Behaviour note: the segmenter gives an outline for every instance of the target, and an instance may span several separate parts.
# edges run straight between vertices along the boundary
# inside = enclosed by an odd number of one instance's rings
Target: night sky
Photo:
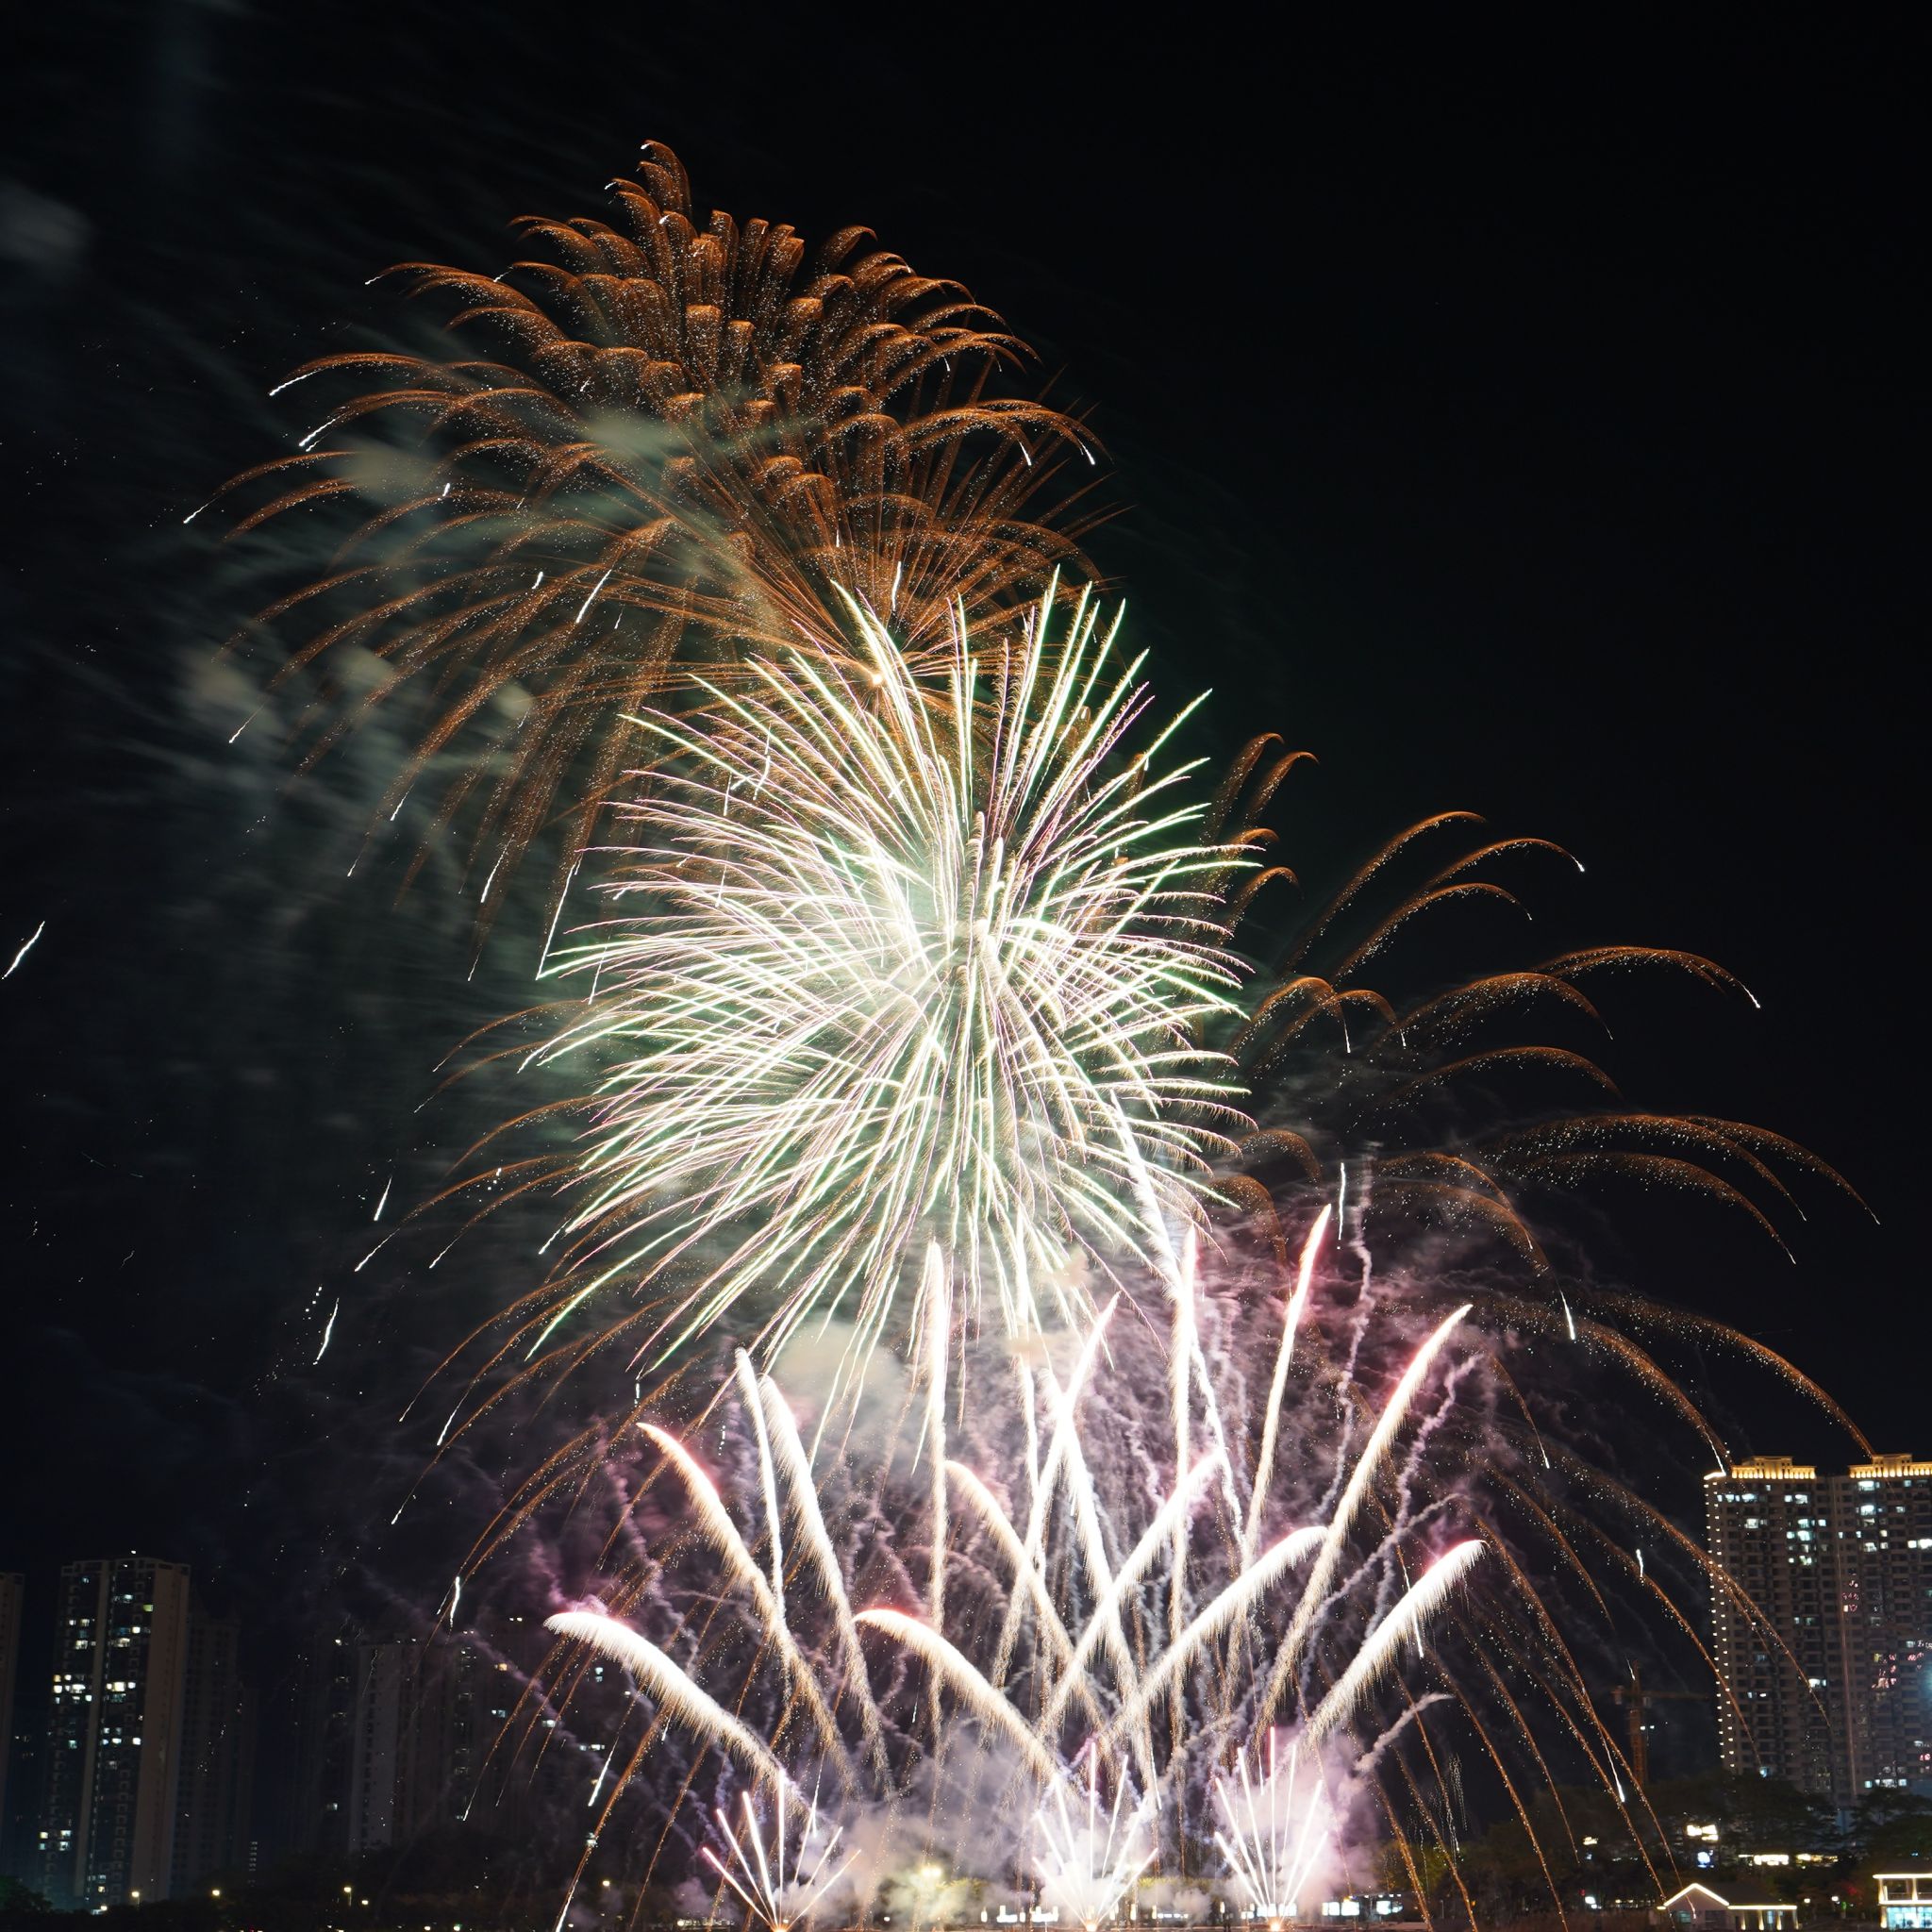
[[[1094,541],[1172,697],[1210,684],[1213,749],[1270,726],[1322,755],[1276,814],[1297,864],[1327,878],[1410,817],[1455,805],[1572,847],[1588,875],[1539,878],[1524,958],[1605,938],[1712,954],[1753,988],[1761,1014],[1691,986],[1634,998],[1607,1063],[1643,1104],[1732,1114],[1794,1135],[1843,1171],[1882,1224],[1806,1187],[1792,1265],[1741,1222],[1605,1197],[1607,1276],[1744,1325],[1835,1390],[1880,1446],[1932,1453],[1920,1369],[1932,1340],[1921,1256],[1924,1040],[1917,970],[1924,400],[1923,46],[1887,11],[1850,21],[1625,16],[1504,26],[1385,11],[1333,38],[1204,8],[1057,22],[1040,8],[856,19],[840,9],[250,5],[247,0],[146,0],[30,9],[0,78],[0,441],[10,500],[0,589],[6,678],[0,961],[46,923],[0,996],[5,1040],[2,1569],[123,1545],[187,1558],[241,1603],[277,1606],[371,1540],[427,1440],[391,1425],[394,1389],[504,1290],[489,1271],[352,1275],[384,1177],[427,1186],[438,1131],[416,1115],[443,1051],[520,985],[508,950],[468,987],[464,914],[341,873],[373,794],[353,756],[295,787],[273,738],[231,747],[209,654],[250,608],[251,583],[186,514],[235,470],[283,452],[310,420],[264,392],[306,357],[408,321],[369,276],[398,258],[498,267],[515,214],[591,212],[647,136],[678,149],[701,204],[792,221],[812,237],[860,220],[924,272],[958,276],[1041,348],[1058,397],[1091,408],[1124,513]],[[1842,1443],[1772,1392],[1730,1396],[1736,1446],[1845,1457]],[[453,1492],[439,1574],[478,1524]],[[339,1354],[315,1366],[323,1314],[341,1298]]]

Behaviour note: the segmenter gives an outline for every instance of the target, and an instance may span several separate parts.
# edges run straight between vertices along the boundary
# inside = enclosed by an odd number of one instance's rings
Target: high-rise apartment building
[[[294,1655],[291,1669],[273,1690],[270,1723],[279,1742],[272,1755],[268,1790],[276,1814],[271,1828],[281,1849],[302,1854],[338,1855],[346,1849],[355,1693],[357,1646],[352,1639],[335,1633],[316,1640]]]
[[[356,1644],[347,1788],[346,1849],[359,1853],[395,1842],[401,1835],[399,1812],[406,1728],[410,1709],[416,1646],[405,1641]]]
[[[346,1759],[344,1847],[354,1853],[390,1844],[465,1816],[497,1724],[483,1693],[495,1680],[491,1660],[461,1638],[442,1637],[427,1641],[363,1641],[354,1644]]]
[[[1896,1455],[1857,1464],[1839,1482],[1838,1580],[1850,1783],[1854,1798],[1879,1787],[1932,1793],[1932,1463]]]
[[[87,1908],[167,1896],[172,1879],[191,1614],[188,1569],[179,1565],[131,1556],[66,1565],[61,1573],[57,1608],[44,1805],[38,1837],[41,1888],[57,1906]]]
[[[256,1710],[253,1691],[242,1680],[239,1624],[196,1613],[191,1616],[183,1696],[183,1724],[173,1857],[173,1887],[178,1894],[212,1874],[248,1870],[250,1862],[252,1799],[255,1771]]]
[[[1932,1790],[1932,1463],[1884,1456],[1831,1477],[1784,1457],[1759,1457],[1706,1477],[1708,1547],[1731,1583],[1714,1592],[1713,1651],[1721,1681],[1719,1744],[1726,1771],[1782,1777],[1845,1808],[1876,1788]]]
[[[1845,1803],[1837,1605],[1836,1526],[1830,1479],[1786,1457],[1760,1457],[1706,1477],[1707,1548],[1734,1587],[1714,1591],[1713,1653],[1720,1679],[1719,1742],[1724,1768],[1734,1774],[1764,1774]]]

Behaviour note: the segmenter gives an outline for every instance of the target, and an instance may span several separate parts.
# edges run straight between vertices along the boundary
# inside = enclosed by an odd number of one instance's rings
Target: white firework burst
[[[1079,600],[1063,641],[1051,640],[1052,591],[1011,641],[976,656],[960,623],[941,674],[915,670],[871,611],[850,605],[862,670],[807,654],[760,667],[751,690],[714,690],[700,715],[640,717],[661,755],[634,802],[611,882],[612,917],[550,968],[589,978],[594,992],[543,1058],[591,1057],[601,1068],[594,1124],[573,1171],[584,1196],[573,1219],[582,1293],[611,1279],[654,1280],[676,1265],[658,1340],[673,1348],[756,1292],[774,1348],[809,1313],[851,1319],[861,1356],[888,1333],[991,1319],[1012,1334],[1091,1318],[1075,1257],[1149,1260],[1168,1250],[1168,1224],[1198,1220],[1210,1158],[1241,1119],[1226,1060],[1200,1042],[1239,982],[1225,941],[1223,891],[1243,853],[1200,840],[1201,807],[1174,792],[1195,766],[1152,769],[1178,717],[1139,752],[1126,742],[1150,698],[1090,595]]]

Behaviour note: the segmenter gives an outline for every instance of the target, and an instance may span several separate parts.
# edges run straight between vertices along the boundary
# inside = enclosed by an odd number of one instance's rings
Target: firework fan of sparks
[[[1245,1755],[1237,1757],[1235,1777],[1216,1776],[1213,1794],[1224,1824],[1214,1840],[1244,1894],[1244,1913],[1274,1922],[1300,1917],[1301,1904],[1329,1845],[1333,1816],[1318,1766],[1291,1744],[1284,1761],[1276,1731],[1269,1729],[1264,1768],[1258,1779],[1250,1776]]]
[[[384,807],[395,804],[460,734],[481,730],[500,742],[494,775],[482,784],[473,851],[512,865],[558,802],[595,801],[626,755],[620,713],[661,689],[692,654],[717,664],[810,641],[836,657],[844,645],[833,585],[856,588],[916,650],[941,645],[958,604],[976,621],[1025,600],[1054,566],[1079,562],[1077,490],[1043,514],[1034,503],[1065,457],[1091,476],[1094,442],[1070,417],[1038,401],[993,393],[998,378],[1031,362],[1031,351],[957,283],[922,276],[855,225],[830,236],[813,257],[789,225],[696,213],[684,168],[662,143],[646,143],[638,179],[611,182],[617,220],[524,218],[517,230],[553,258],[525,258],[494,276],[425,262],[399,265],[414,295],[454,299],[453,324],[486,353],[435,358],[391,351],[328,356],[299,368],[281,387],[374,381],[377,387],[324,402],[297,454],[259,466],[227,486],[271,492],[235,525],[240,536],[288,514],[352,507],[358,517],[327,575],[274,603],[257,622],[317,625],[295,664],[359,649],[380,654],[397,677],[434,680],[441,707]],[[477,788],[468,777],[444,788],[444,818]],[[366,708],[351,705],[322,741],[354,725]]]
[[[1010,1356],[990,1341],[959,1371],[960,1414],[940,1402],[910,1421],[944,1481],[924,1510],[908,1493],[917,1474],[808,1456],[791,1405],[741,1351],[734,1376],[740,1399],[705,1424],[733,1474],[722,1490],[681,1438],[651,1422],[643,1430],[661,1459],[627,1486],[626,1512],[649,1495],[680,1499],[692,1543],[659,1543],[606,1595],[611,1613],[565,1611],[551,1627],[623,1659],[657,1713],[625,1776],[647,1763],[661,1787],[667,1730],[724,1755],[739,1774],[777,1792],[799,1762],[818,1763],[846,1802],[958,1810],[958,1757],[1002,1760],[1037,1803],[1091,1749],[1107,1790],[1143,1793],[1166,1830],[1222,1829],[1232,1882],[1264,1907],[1295,1897],[1357,1801],[1373,1807],[1412,1873],[1421,1846],[1450,1852],[1457,1833],[1441,1780],[1472,1743],[1531,1832],[1529,1801],[1576,1773],[1606,1796],[1661,1880],[1672,1848],[1595,1698],[1578,1641],[1619,1641],[1620,1598],[1632,1592],[1695,1643],[1693,1617],[1673,1592],[1722,1591],[1774,1650],[1783,1641],[1744,1592],[1660,1512],[1532,1425],[1504,1350],[1544,1357],[1520,1308],[1502,1311],[1497,1330],[1369,1287],[1358,1199],[1332,1258],[1361,1263],[1360,1284],[1315,1291],[1332,1218],[1319,1216],[1278,1293],[1225,1251],[1218,1289],[1196,1282],[1199,1243],[1182,1243],[1164,1328],[1123,1296],[1105,1308],[1070,1360],[1063,1344],[1024,1350],[1019,1404],[978,1401],[1011,1372]],[[1565,1343],[1631,1374],[1704,1438],[1709,1424],[1643,1350],[1594,1320],[1572,1316]],[[566,1710],[580,1678],[573,1666],[557,1676]],[[1487,1550],[1483,1588],[1456,1587]]]
[[[1037,1868],[1042,1903],[1055,1908],[1062,1919],[1091,1931],[1113,1916],[1124,1898],[1158,1853],[1146,1799],[1126,1803],[1128,1785],[1117,1780],[1110,1803],[1101,1795],[1097,1752],[1083,1752],[1086,1776],[1061,1774],[1054,1779],[1035,1816],[1035,1831],[1040,1846]]]
[[[1624,943],[1589,945],[1525,966],[1498,960],[1484,938],[1485,969],[1443,985],[1441,946],[1430,951],[1418,987],[1413,942],[1458,916],[1466,941],[1485,918],[1524,919],[1524,897],[1495,874],[1513,865],[1554,859],[1583,870],[1571,854],[1542,838],[1489,836],[1476,813],[1451,810],[1417,822],[1376,848],[1324,906],[1298,920],[1273,970],[1249,987],[1249,1013],[1227,1043],[1250,1092],[1290,1116],[1242,1143],[1241,1172],[1223,1182],[1226,1197],[1265,1223],[1283,1191],[1332,1188],[1341,1164],[1373,1165],[1377,1221],[1499,1241],[1541,1273],[1550,1264],[1524,1206],[1530,1197],[1609,1181],[1704,1198],[1744,1215],[1790,1255],[1774,1217],[1800,1212],[1790,1177],[1812,1176],[1862,1208],[1858,1194],[1824,1160],[1764,1126],[1702,1114],[1671,1114],[1630,1106],[1598,1058],[1610,1029],[1596,1001],[1606,981],[1662,974],[1757,1003],[1740,982],[1715,961],[1680,950]],[[1252,741],[1224,772],[1209,824],[1240,826],[1257,850],[1274,841],[1260,823],[1283,780],[1309,757],[1271,735]],[[1287,865],[1252,871],[1234,905],[1244,915],[1264,887],[1298,881]],[[1519,1032],[1532,1019],[1550,1030],[1526,1041]]]
[[[781,1932],[816,1913],[851,1867],[858,1854],[837,1857],[843,1827],[825,1825],[815,1800],[806,1805],[795,1793],[785,1791],[774,1807],[773,1827],[767,1834],[748,1793],[742,1797],[742,1825],[735,1828],[722,1807],[716,1814],[718,1832],[731,1855],[727,1862],[708,1845],[701,1855],[767,1932]],[[802,1823],[790,1823],[792,1813],[803,1811]]]
[[[826,1503],[779,1386],[740,1352],[735,1379],[756,1460],[754,1528],[747,1530],[684,1442],[653,1424],[648,1433],[758,1639],[748,1678],[741,1646],[683,1624],[667,1633],[682,1661],[625,1622],[630,1592],[607,1610],[566,1610],[549,1620],[552,1631],[622,1662],[665,1722],[724,1758],[779,1803],[794,1788],[786,1765],[808,1755],[843,1797],[902,1802],[921,1763],[940,1774],[992,1746],[1040,1806],[1045,1867],[1079,1891],[1082,1916],[1105,1913],[1096,1894],[1128,1883],[1158,1808],[1188,1809],[1212,1766],[1279,1712],[1293,1720],[1300,1750],[1342,1749],[1406,1657],[1425,1658],[1424,1630],[1449,1607],[1487,1544],[1477,1537],[1443,1544],[1436,1504],[1389,1514],[1407,1439],[1430,1428],[1422,1396],[1433,1381],[1453,1403],[1449,1366],[1462,1311],[1451,1315],[1413,1352],[1329,1499],[1325,1519],[1278,1534],[1278,1392],[1245,1447],[1187,1338],[1197,1326],[1191,1254],[1180,1266],[1171,1346],[1187,1361],[1167,1477],[1138,1513],[1111,1506],[1111,1479],[1090,1459],[1092,1404],[1113,1309],[1103,1312],[1064,1375],[1043,1357],[1031,1372],[1045,1431],[1032,1441],[1011,1496],[928,1436],[922,1450],[942,1468],[957,1528],[928,1521],[927,1566],[959,1571],[945,1588],[925,1580],[930,1615],[856,1600],[876,1585],[865,1557],[839,1554]],[[1307,1269],[1282,1310],[1277,1355],[1291,1363],[1307,1288]],[[657,1722],[607,1797],[605,1818],[653,1749]],[[884,1571],[902,1596],[915,1583],[892,1558]],[[1074,1816],[1091,1799],[1094,1814],[1085,1834]]]
[[[886,1335],[909,1290],[914,1337],[958,1314],[1019,1333],[1091,1318],[1072,1256],[1155,1257],[1167,1242],[1166,1221],[1197,1221],[1222,1129],[1241,1124],[1225,1062],[1198,1043],[1204,1023],[1231,1012],[1237,973],[1222,943],[1221,888],[1241,849],[1198,841],[1199,808],[1175,795],[1190,764],[1156,774],[1152,762],[1174,726],[1130,757],[1126,741],[1149,697],[1086,596],[1057,644],[1049,591],[1015,645],[975,657],[960,625],[944,682],[920,677],[870,611],[850,607],[867,675],[800,657],[761,668],[754,685],[695,718],[641,715],[668,755],[626,816],[608,919],[552,964],[595,991],[541,1058],[603,1065],[591,1128],[571,1165],[579,1193],[563,1307],[574,1307],[602,1283],[682,1275],[657,1338],[673,1347],[756,1291],[773,1299],[766,1333],[774,1347],[808,1315],[840,1313],[857,1323],[858,1357]]]

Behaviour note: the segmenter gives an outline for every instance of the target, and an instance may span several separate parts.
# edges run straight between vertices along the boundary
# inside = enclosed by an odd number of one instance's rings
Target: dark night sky
[[[1645,1102],[1731,1113],[1795,1134],[1844,1171],[1883,1218],[1876,1229],[1813,1191],[1792,1267],[1744,1229],[1696,1217],[1617,1229],[1623,1277],[1750,1327],[1835,1389],[1883,1445],[1932,1450],[1917,1369],[1932,1341],[1918,1240],[1925,1045],[1917,1016],[1917,684],[1924,475],[1923,46],[1889,9],[1853,19],[1639,15],[1537,27],[1369,14],[1346,33],[1248,39],[1214,8],[1058,25],[1038,8],[848,25],[843,9],[701,9],[659,28],[650,9],[96,1],[16,20],[0,115],[15,151],[0,162],[0,436],[12,499],[0,589],[7,689],[0,951],[47,929],[0,996],[6,1042],[3,1567],[130,1541],[223,1571],[244,1595],[375,1506],[330,1494],[316,1451],[383,1338],[426,1346],[490,1284],[358,1286],[346,1269],[439,1054],[469,1023],[435,914],[315,884],[299,807],[269,788],[244,813],[215,770],[221,734],[180,720],[180,682],[242,608],[234,581],[180,519],[225,477],[309,426],[261,398],[294,362],[397,314],[363,279],[399,256],[497,265],[513,214],[589,211],[646,135],[680,150],[702,202],[826,229],[862,219],[921,268],[959,276],[1039,344],[1112,449],[1126,516],[1100,540],[1172,691],[1212,683],[1223,742],[1270,724],[1323,755],[1288,828],[1331,865],[1421,811],[1456,804],[1570,844],[1591,870],[1551,898],[1566,934],[1680,945],[1723,958],[1764,1001],[1755,1017],[1690,989],[1646,1008],[1611,1066]],[[318,1291],[347,1296],[339,1411],[304,1389]],[[1777,1409],[1743,1444],[1841,1451]]]

